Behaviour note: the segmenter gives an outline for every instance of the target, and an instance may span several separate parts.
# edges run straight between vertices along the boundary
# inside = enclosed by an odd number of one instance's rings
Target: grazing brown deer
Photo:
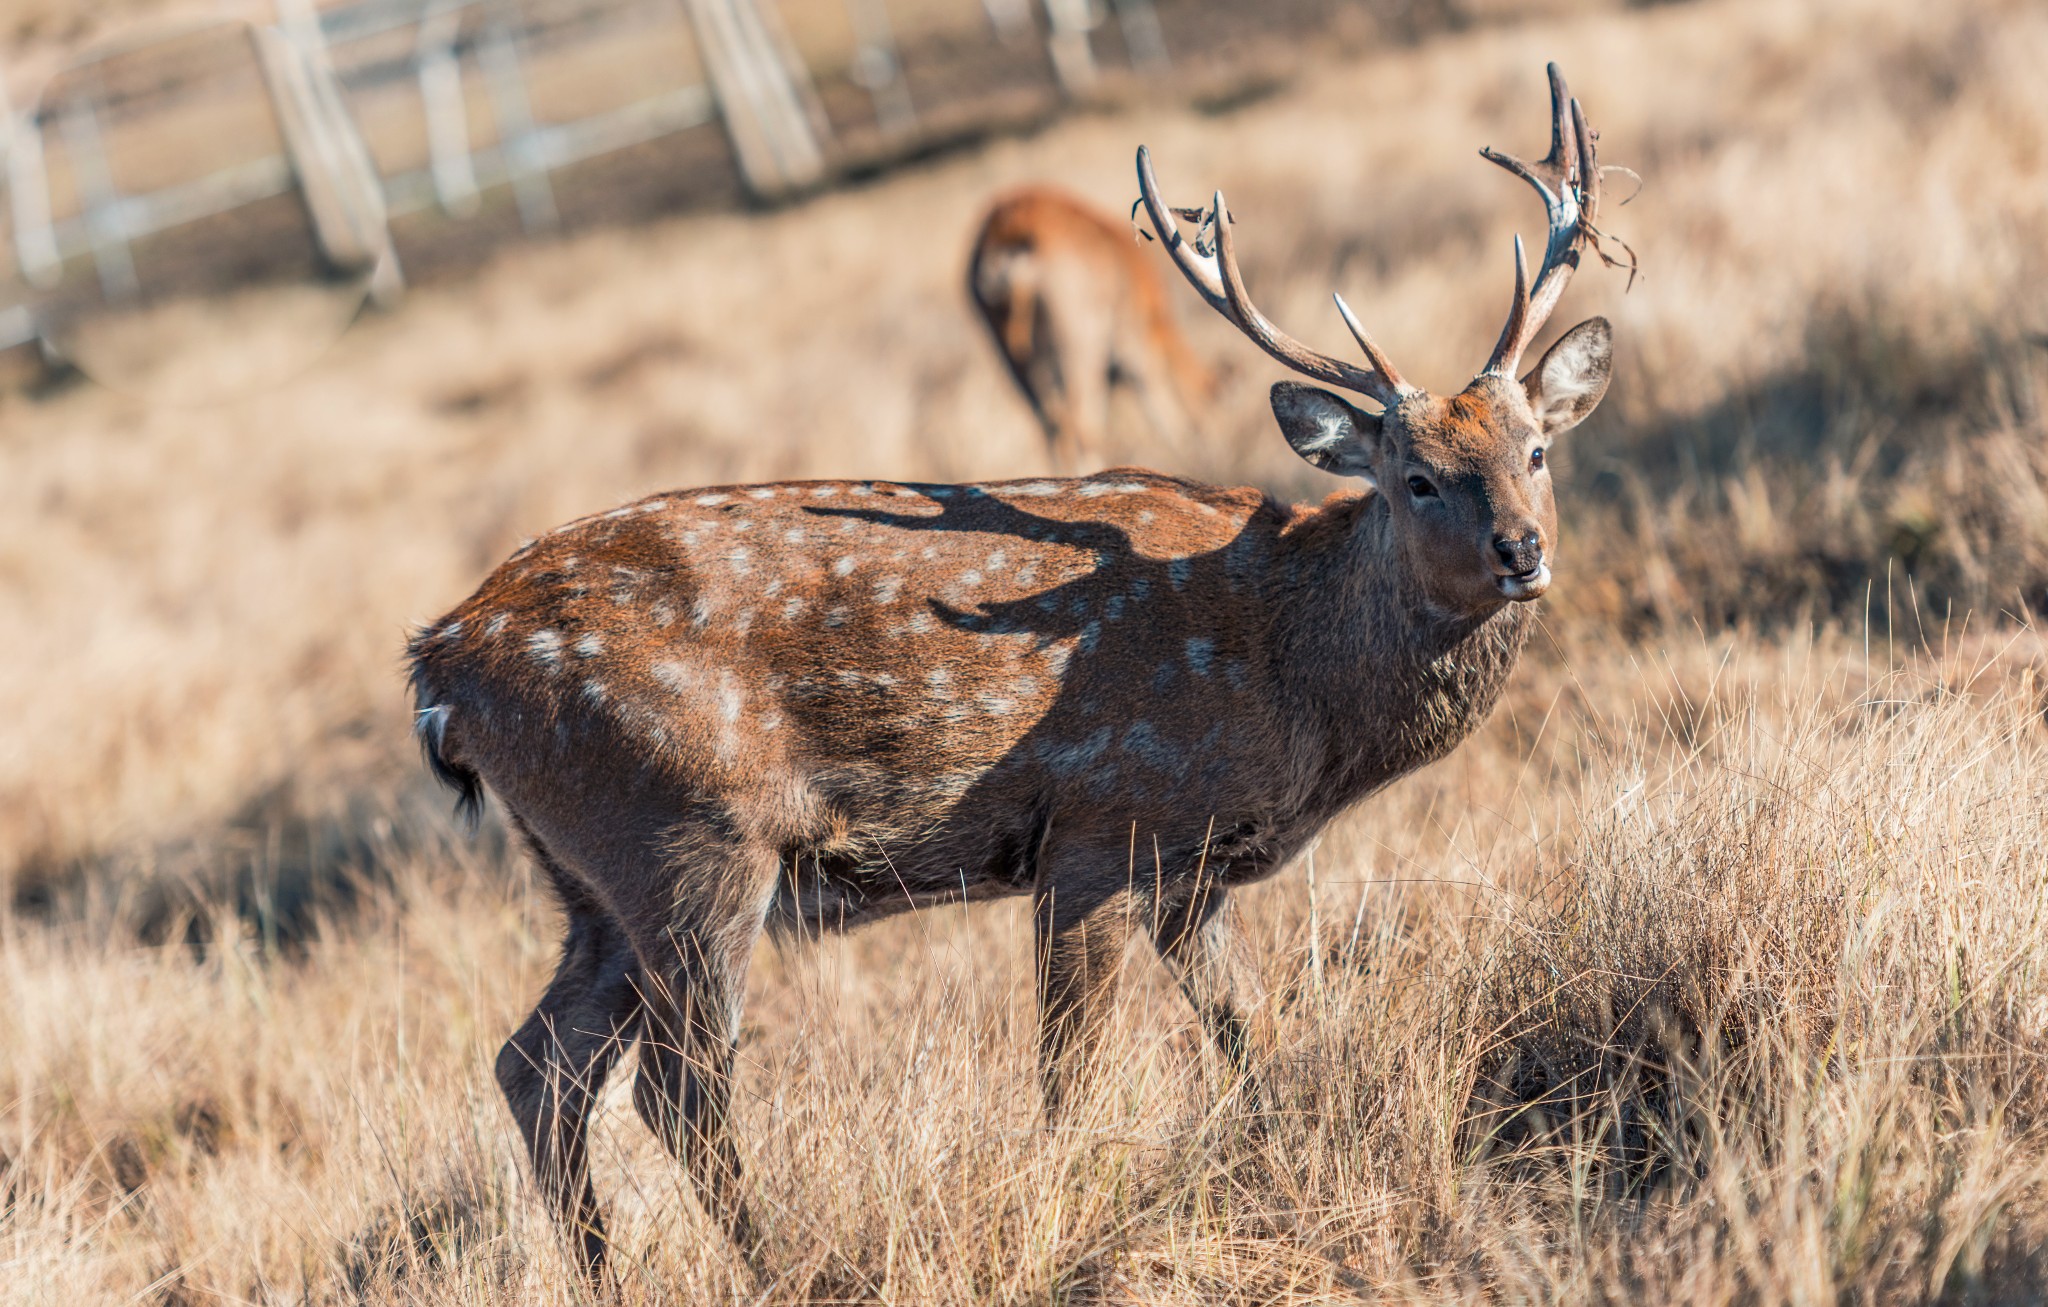
[[[1215,380],[1175,324],[1164,280],[1136,241],[1129,225],[1058,188],[1034,184],[1006,194],[993,203],[980,229],[970,262],[969,290],[1007,367],[1042,425],[1058,469],[1069,474],[1093,469],[1100,457],[1112,386],[1119,381],[1131,387],[1156,437],[1176,444],[1189,433],[1195,411],[1214,397]]]
[[[834,930],[926,904],[1030,894],[1035,912],[1042,1077],[1048,1113],[1057,1118],[1111,996],[1127,936],[1145,931],[1224,1051],[1244,1063],[1244,1025],[1229,945],[1228,891],[1273,874],[1338,814],[1378,788],[1450,752],[1495,706],[1550,582],[1555,518],[1545,447],[1594,408],[1609,382],[1610,328],[1597,317],[1569,331],[1518,381],[1517,365],[1595,236],[1600,177],[1591,130],[1553,67],[1551,154],[1535,166],[1489,152],[1545,198],[1550,239],[1532,286],[1517,246],[1515,300],[1486,368],[1458,394],[1438,398],[1406,384],[1341,304],[1368,366],[1318,355],[1274,328],[1245,293],[1221,196],[1201,223],[1214,252],[1183,239],[1140,150],[1143,203],[1174,261],[1214,308],[1290,369],[1374,400],[1372,414],[1325,390],[1281,381],[1271,395],[1282,434],[1305,460],[1368,486],[1308,507],[1141,470],[967,486],[843,480],[734,486],[662,494],[564,527],[515,553],[474,595],[412,640],[412,678],[427,761],[473,811],[488,784],[545,868],[568,914],[560,969],[496,1066],[543,1191],[597,1273],[606,1244],[584,1157],[587,1111],[624,1044],[641,1041],[635,1107],[691,1173],[706,1206],[744,1247],[754,1238],[726,1117],[748,957],[763,926]]]

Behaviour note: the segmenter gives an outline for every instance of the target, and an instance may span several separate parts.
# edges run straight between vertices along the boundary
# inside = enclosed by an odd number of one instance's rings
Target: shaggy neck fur
[[[1289,751],[1304,814],[1330,815],[1404,774],[1445,756],[1492,713],[1528,637],[1529,605],[1503,602],[1490,612],[1449,617],[1428,599],[1401,558],[1384,498],[1369,494],[1333,500],[1300,514],[1282,537],[1296,552],[1297,565],[1280,568],[1291,591],[1276,606],[1273,663],[1293,744]]]

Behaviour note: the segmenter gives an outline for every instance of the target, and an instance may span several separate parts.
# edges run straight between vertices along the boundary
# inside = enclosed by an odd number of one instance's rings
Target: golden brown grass
[[[1411,376],[1443,387],[1480,358],[1505,302],[1507,231],[1532,223],[1531,201],[1470,151],[1535,145],[1544,57],[1561,57],[1617,160],[1648,182],[1608,223],[1644,255],[1644,281],[1582,272],[1561,318],[1615,316],[1624,368],[1604,412],[1562,452],[1567,547],[1542,640],[1495,723],[1449,761],[1379,797],[1248,903],[1278,1110],[1266,1134],[1249,1132],[1169,987],[1136,958],[1112,1076],[1080,1125],[1048,1137],[1035,1114],[1024,918],[1009,905],[934,914],[757,958],[743,1057],[741,1138],[771,1240],[758,1278],[729,1257],[619,1095],[607,1096],[597,1169],[619,1231],[628,1299],[1173,1302],[1346,1300],[2029,1301],[2043,1286],[2048,751],[2040,638],[2019,624],[2048,582],[2048,373],[2034,343],[2048,239],[2048,17],[2020,3],[1724,0],[1496,27],[1313,67],[1278,95],[1215,117],[1172,106],[1108,111],[776,213],[704,217],[508,253],[472,282],[425,289],[292,382],[208,409],[160,407],[90,387],[0,399],[0,721],[0,1284],[18,1301],[565,1302],[576,1290],[526,1184],[487,1067],[551,964],[556,918],[497,826],[464,840],[413,764],[395,663],[406,625],[455,599],[524,534],[656,487],[802,473],[974,477],[1041,469],[1043,447],[969,319],[960,271],[978,205],[1001,184],[1039,175],[1127,203],[1131,147],[1147,140],[1175,196],[1228,189],[1261,303],[1310,341],[1336,346],[1325,292],[1339,285]],[[1262,396],[1271,371],[1190,305],[1190,332],[1236,372],[1203,437],[1157,463],[1308,495],[1326,488],[1273,440]]]

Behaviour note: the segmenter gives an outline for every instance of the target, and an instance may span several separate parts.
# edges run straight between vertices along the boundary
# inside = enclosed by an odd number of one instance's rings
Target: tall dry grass
[[[1164,980],[1135,960],[1115,1076],[1080,1127],[1048,1137],[1036,1117],[1024,918],[1009,906],[930,914],[818,946],[762,952],[745,1037],[741,1137],[771,1242],[758,1277],[730,1259],[621,1099],[607,1097],[598,1164],[635,1299],[978,1301],[1681,1300],[2027,1301],[2041,1293],[2042,1198],[2043,646],[2022,623],[2048,584],[2048,453],[2037,297],[2048,255],[2048,16],[2015,1],[1710,2],[1538,19],[1314,63],[1266,98],[1227,107],[1122,107],[771,214],[709,216],[508,253],[472,282],[425,288],[291,383],[207,409],[160,407],[90,387],[0,398],[0,721],[0,1284],[18,1301],[569,1301],[576,1291],[523,1177],[487,1066],[551,965],[557,920],[497,826],[463,840],[411,760],[395,662],[406,625],[446,606],[524,535],[651,488],[790,474],[989,477],[1043,466],[1037,433],[971,324],[960,277],[977,207],[1003,183],[1043,175],[1121,205],[1134,144],[1148,141],[1175,196],[1226,187],[1259,300],[1294,331],[1335,348],[1326,292],[1340,286],[1407,372],[1439,388],[1463,379],[1499,323],[1510,228],[1530,226],[1529,198],[1470,151],[1536,143],[1543,59],[1557,56],[1642,194],[1607,223],[1643,254],[1642,282],[1583,271],[1557,325],[1600,311],[1616,318],[1623,370],[1601,414],[1560,452],[1566,547],[1545,630],[1496,721],[1450,760],[1374,800],[1298,869],[1247,896],[1278,1113],[1251,1131]],[[1196,343],[1235,371],[1204,432],[1141,461],[1311,495],[1329,487],[1279,448],[1250,347],[1187,307]]]
[[[632,1301],[1335,1301],[1340,1300],[2029,1301],[2044,1283],[2048,887],[2038,643],[2025,638],[1883,670],[1884,651],[1837,638],[1764,648],[1734,638],[1651,655],[1582,653],[1522,684],[1512,711],[1448,766],[1376,800],[1318,850],[1313,898],[1296,879],[1248,895],[1274,1101],[1266,1131],[1251,1130],[1156,967],[1135,957],[1108,1078],[1078,1124],[1047,1136],[1036,1117],[1024,915],[1001,905],[761,956],[742,1056],[740,1131],[770,1243],[757,1271],[731,1257],[623,1099],[607,1096],[595,1150]],[[486,1067],[550,962],[554,925],[528,883],[453,843],[408,857],[399,881],[287,962],[260,947],[113,949],[89,932],[14,921],[4,935],[8,1211],[0,1236],[17,1301],[119,1301],[146,1288],[167,1301],[564,1302],[576,1283],[528,1189]]]

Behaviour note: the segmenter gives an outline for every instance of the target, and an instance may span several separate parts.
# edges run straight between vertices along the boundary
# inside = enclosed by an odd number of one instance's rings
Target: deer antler
[[[1136,157],[1142,200],[1154,230],[1181,272],[1208,304],[1275,359],[1297,372],[1323,383],[1359,393],[1390,407],[1411,390],[1357,320],[1340,295],[1334,297],[1339,311],[1370,365],[1366,370],[1313,351],[1278,328],[1252,303],[1235,260],[1232,219],[1220,190],[1214,193],[1212,209],[1200,219],[1194,244],[1182,238],[1173,210],[1162,199],[1148,150],[1141,146]],[[1202,249],[1202,235],[1214,230],[1212,249]]]
[[[1481,150],[1482,156],[1526,181],[1544,201],[1549,223],[1544,259],[1532,287],[1528,281],[1522,239],[1515,237],[1515,293],[1506,323],[1483,372],[1512,377],[1527,346],[1544,325],[1579,264],[1582,253],[1595,237],[1601,174],[1596,155],[1597,133],[1589,126],[1579,102],[1572,98],[1557,63],[1547,66],[1551,100],[1551,141],[1548,156],[1533,165],[1489,147]]]

